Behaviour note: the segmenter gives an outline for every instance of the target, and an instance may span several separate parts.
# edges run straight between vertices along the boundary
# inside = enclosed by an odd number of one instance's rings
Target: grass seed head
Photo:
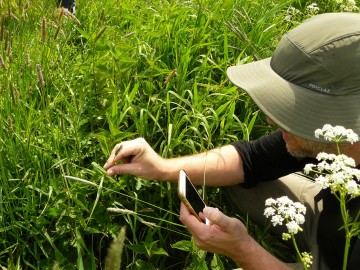
[[[94,40],[94,43],[98,42],[97,41],[103,34],[106,30],[107,28],[107,26],[106,26],[100,30],[97,34]]]
[[[4,51],[8,50],[7,49],[8,44],[9,40],[9,32],[7,31],[5,32],[4,45]]]
[[[74,21],[79,25],[81,24],[80,22],[75,15],[70,12],[69,10],[65,9],[64,10],[64,14],[65,16],[70,18]]]
[[[27,1],[24,6],[23,9],[22,17],[23,16],[25,16],[28,10],[30,5],[30,1]]]
[[[26,53],[26,60],[25,58],[26,64],[26,68],[29,69],[30,68],[30,64],[31,62],[30,57],[28,53]]]
[[[105,15],[105,9],[103,8],[102,10],[98,21],[98,25],[104,24],[103,23],[103,22]]]
[[[121,256],[123,252],[123,249],[125,240],[126,232],[125,227],[122,227],[118,235],[109,248],[107,254],[105,261],[105,270],[107,270],[120,269],[121,263]]]
[[[42,19],[41,35],[41,39],[43,43],[44,42],[46,41],[46,20],[44,16]]]
[[[42,67],[38,64],[36,64],[36,68],[38,77],[39,85],[41,87],[45,87],[45,83],[43,75],[41,68]]]
[[[134,31],[132,32],[131,32],[123,36],[124,39],[128,38],[136,34],[136,32]]]
[[[174,69],[167,77],[164,82],[165,85],[169,83],[172,78],[176,75],[176,71],[178,70]]]
[[[9,116],[7,118],[8,128],[9,134],[13,135],[14,131],[12,118]]]
[[[60,31],[61,27],[59,26],[58,26],[55,33],[54,38],[55,39],[56,39]]]
[[[4,61],[3,57],[0,55],[0,65],[3,69],[7,70],[7,68]]]
[[[65,9],[64,8],[60,8],[59,10],[59,14],[58,19],[60,21],[64,15],[65,13]]]
[[[133,211],[128,209],[114,208],[109,207],[108,209],[107,207],[107,211],[110,212],[122,214],[125,214],[136,215],[136,212]]]
[[[4,38],[4,20],[5,22],[4,16],[2,16],[0,30],[0,40],[1,42]]]
[[[9,46],[8,55],[9,63],[11,64],[13,61],[13,56],[11,48]]]

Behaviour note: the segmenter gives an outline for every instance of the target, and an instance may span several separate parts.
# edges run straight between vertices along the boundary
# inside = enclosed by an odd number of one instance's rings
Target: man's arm
[[[120,143],[115,146],[110,155],[104,167],[108,175],[123,174],[130,174],[138,176],[144,179],[153,180],[159,180],[176,182],[178,178],[179,169],[185,170],[194,184],[202,184],[205,176],[206,185],[221,186],[238,184],[243,182],[244,176],[242,165],[241,157],[233,146],[229,145],[200,154],[169,159],[164,159],[157,154],[143,138],[137,138],[137,139]]]
[[[264,270],[273,269],[280,270],[291,269],[286,265],[268,252],[262,247],[249,235],[245,226],[240,220],[226,216],[216,208],[206,207],[202,214],[210,221],[210,225],[206,225],[193,216],[187,209],[184,204],[181,204],[180,215],[181,222],[187,227],[193,236],[196,245],[202,249],[210,252],[224,255],[230,258],[240,266],[247,270]]]

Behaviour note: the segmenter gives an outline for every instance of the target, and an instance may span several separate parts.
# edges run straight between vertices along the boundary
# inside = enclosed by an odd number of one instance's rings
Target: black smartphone
[[[180,199],[192,214],[200,221],[206,224],[208,224],[208,220],[206,219],[204,220],[200,218],[199,213],[203,211],[203,210],[206,205],[205,203],[199,194],[184,170],[180,170],[179,172],[178,187],[178,195]]]

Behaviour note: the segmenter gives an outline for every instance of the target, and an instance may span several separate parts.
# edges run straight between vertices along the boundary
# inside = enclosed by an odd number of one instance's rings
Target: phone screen
[[[188,177],[186,175],[186,198],[193,208],[196,213],[198,214],[204,210],[205,205],[202,199],[196,189],[190,181]]]

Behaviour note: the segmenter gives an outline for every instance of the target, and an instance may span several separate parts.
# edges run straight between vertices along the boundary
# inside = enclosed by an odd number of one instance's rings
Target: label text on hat
[[[310,82],[308,86],[313,89],[318,91],[326,93],[330,93],[330,89],[326,88],[323,88],[317,85],[315,85],[311,83]]]

